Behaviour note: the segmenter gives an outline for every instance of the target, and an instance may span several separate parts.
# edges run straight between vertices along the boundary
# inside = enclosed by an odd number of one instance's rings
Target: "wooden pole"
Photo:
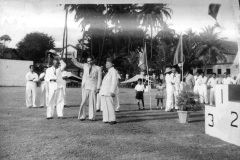
[[[151,94],[149,84],[150,78],[148,70],[148,65],[147,56],[147,52],[145,53],[146,55],[145,54],[146,60],[147,71],[148,81],[148,87],[150,98],[150,110],[152,110],[151,101]],[[146,41],[144,44],[145,50],[147,50],[146,47]]]

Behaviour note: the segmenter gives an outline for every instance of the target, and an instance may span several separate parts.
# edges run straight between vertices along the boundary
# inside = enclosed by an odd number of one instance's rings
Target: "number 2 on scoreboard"
[[[210,114],[207,115],[212,117],[211,122],[213,123],[211,124],[207,124],[211,127],[215,126],[214,125],[214,118],[213,114],[208,113]]]
[[[231,122],[231,126],[234,127],[238,128],[238,126],[234,124],[233,124],[238,118],[238,114],[237,113],[232,111],[231,114],[231,115],[234,114],[236,115],[236,118]]]

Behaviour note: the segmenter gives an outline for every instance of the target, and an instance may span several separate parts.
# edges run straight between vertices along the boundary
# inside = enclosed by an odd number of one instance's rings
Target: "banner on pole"
[[[146,51],[147,53],[146,48],[146,42],[143,50],[142,48],[139,52],[139,61],[138,68],[139,66],[142,70],[146,70],[147,69],[146,54],[147,54]]]
[[[175,65],[180,64],[178,65],[183,66],[184,60],[183,50],[182,41],[182,33],[181,33],[179,41],[175,52],[173,63],[173,65]]]

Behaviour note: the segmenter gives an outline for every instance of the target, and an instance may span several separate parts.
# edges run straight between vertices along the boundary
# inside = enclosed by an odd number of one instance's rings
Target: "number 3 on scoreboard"
[[[238,114],[237,113],[232,111],[231,114],[231,115],[234,114],[236,115],[236,118],[231,122],[231,126],[234,127],[238,128],[238,126],[234,124],[233,124],[238,118]]]
[[[211,127],[215,126],[214,125],[214,118],[213,114],[208,113],[210,114],[207,115],[212,117],[211,120],[212,124],[207,124]]]

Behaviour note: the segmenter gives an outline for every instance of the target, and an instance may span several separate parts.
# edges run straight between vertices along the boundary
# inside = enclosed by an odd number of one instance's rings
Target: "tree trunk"
[[[107,27],[106,25],[104,32],[102,46],[101,51],[99,57],[98,66],[100,64],[103,51],[104,47],[105,38]]]
[[[210,50],[208,50],[208,60],[206,60],[206,61],[203,72],[205,73],[207,65],[210,61]]]
[[[153,41],[152,34],[153,26],[152,25],[153,25],[152,21],[152,17],[151,19],[151,59],[152,57],[152,47],[153,49],[152,42],[153,44],[152,39]]]

